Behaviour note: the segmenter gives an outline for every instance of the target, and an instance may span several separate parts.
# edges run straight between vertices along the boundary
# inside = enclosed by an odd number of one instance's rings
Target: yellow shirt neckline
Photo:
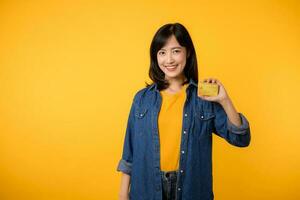
[[[166,92],[165,90],[161,91],[161,94],[166,97],[170,98],[179,96],[184,92],[185,92],[188,85],[189,84],[184,84],[182,87],[177,93],[173,94]]]

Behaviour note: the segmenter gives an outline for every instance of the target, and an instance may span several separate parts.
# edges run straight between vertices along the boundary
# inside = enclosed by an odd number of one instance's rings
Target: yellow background
[[[278,199],[293,200],[300,199],[300,148],[299,122],[300,116],[299,101],[300,63],[299,58],[300,42],[299,5],[298,1],[277,0],[269,1],[201,1],[195,0],[175,1],[171,0],[125,1],[16,1],[2,0],[0,4],[0,200],[76,200],[117,199],[120,185],[120,173],[115,171],[121,155],[127,119],[133,96],[148,81],[149,53],[150,42],[157,29],[165,23],[179,22],[186,26],[192,37],[197,52],[200,79],[211,77],[217,78],[223,83],[237,110],[245,114],[250,122],[252,140],[249,148],[238,148],[230,145],[224,140],[214,135],[213,158],[214,191],[216,200],[271,200]]]

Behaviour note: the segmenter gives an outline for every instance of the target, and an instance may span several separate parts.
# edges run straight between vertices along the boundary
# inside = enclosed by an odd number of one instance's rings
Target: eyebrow
[[[178,47],[180,46],[171,48],[172,49],[182,49],[182,47]],[[161,48],[161,50],[165,50],[167,49]]]

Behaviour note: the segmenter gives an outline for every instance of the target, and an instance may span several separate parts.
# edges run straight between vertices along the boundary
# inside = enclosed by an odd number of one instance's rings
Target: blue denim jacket
[[[249,123],[245,116],[239,112],[242,124],[239,128],[230,122],[223,108],[219,103],[206,101],[197,96],[197,84],[191,79],[186,90],[187,97],[184,105],[183,116],[180,152],[179,171],[176,191],[177,200],[211,200],[214,198],[212,182],[212,132],[223,138],[229,143],[238,147],[245,147],[249,145],[251,137]],[[162,103],[162,99],[155,83],[150,86],[144,88],[140,90],[135,94],[129,115],[123,149],[122,157],[117,166],[117,171],[121,171],[131,176],[131,185],[129,195],[130,200],[162,200],[162,192],[160,164],[160,146],[158,128],[158,117],[160,109]]]

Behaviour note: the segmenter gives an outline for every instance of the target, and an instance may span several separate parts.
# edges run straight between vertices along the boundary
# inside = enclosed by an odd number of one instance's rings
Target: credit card
[[[198,87],[198,94],[202,95],[203,96],[217,96],[219,91],[219,89],[218,85],[213,83],[201,82],[199,80]]]

